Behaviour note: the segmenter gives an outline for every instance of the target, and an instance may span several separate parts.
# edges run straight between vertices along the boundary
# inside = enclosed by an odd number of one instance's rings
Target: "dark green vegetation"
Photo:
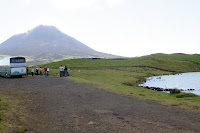
[[[24,117],[22,112],[21,111],[22,109],[20,105],[19,107],[19,101],[14,98],[15,97],[10,96],[6,96],[0,95],[0,133],[24,133],[28,130],[27,129],[25,126],[26,121]]]
[[[180,93],[176,95],[177,98],[181,98],[190,97],[197,97],[199,96],[192,93]]]
[[[170,89],[170,94],[177,94],[182,92],[178,89],[172,89],[171,91]]]
[[[154,54],[152,55],[134,58],[104,59],[78,59],[66,60],[43,65],[40,66],[42,67],[46,66],[50,67],[50,75],[55,76],[59,76],[59,66],[61,65],[65,66],[66,65],[68,66],[71,79],[81,82],[88,82],[98,86],[108,91],[141,98],[155,101],[167,106],[176,106],[190,110],[195,111],[200,111],[200,97],[198,96],[193,97],[182,96],[178,96],[170,94],[163,92],[159,92],[146,89],[138,86],[138,84],[145,82],[145,77],[160,75],[173,74],[185,72],[195,72],[200,71],[200,55],[173,54],[169,55],[165,54]],[[178,94],[182,95],[182,93]]]

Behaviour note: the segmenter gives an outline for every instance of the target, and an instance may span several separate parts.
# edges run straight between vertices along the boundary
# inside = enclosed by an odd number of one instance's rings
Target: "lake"
[[[200,95],[200,72],[187,72],[189,73],[184,73],[173,75],[169,75],[155,76],[146,78],[146,82],[142,84],[138,85],[141,86],[156,87],[164,89],[172,89],[177,88],[175,89],[180,89],[185,90],[181,92],[185,92],[192,93],[199,95]],[[188,89],[195,89],[192,91],[188,91]]]

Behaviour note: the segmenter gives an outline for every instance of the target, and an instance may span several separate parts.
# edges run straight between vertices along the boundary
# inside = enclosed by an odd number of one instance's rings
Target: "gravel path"
[[[25,106],[29,116],[27,116],[30,133],[135,133],[191,133],[193,132],[200,133],[200,114],[197,114],[174,108],[168,108],[156,103],[144,100],[140,100],[136,98],[128,96],[125,96],[104,91],[89,84],[77,83],[66,78],[50,77],[27,77],[23,78],[0,78],[0,88],[6,88],[0,90],[0,92],[6,95],[10,95],[11,90],[18,98],[23,99],[22,104]]]

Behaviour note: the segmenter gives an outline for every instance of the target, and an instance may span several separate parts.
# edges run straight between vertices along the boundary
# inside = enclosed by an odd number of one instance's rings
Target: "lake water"
[[[184,73],[173,75],[168,75],[158,76],[148,77],[145,83],[141,84],[140,86],[157,87],[165,89],[172,89],[177,88],[175,89],[180,89],[184,90],[183,92],[193,93],[199,95],[200,95],[200,72],[190,72],[188,73]],[[188,89],[196,89],[192,91],[188,91]]]

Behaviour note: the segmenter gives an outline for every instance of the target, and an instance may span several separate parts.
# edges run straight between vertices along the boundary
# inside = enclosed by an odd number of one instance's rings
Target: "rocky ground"
[[[77,83],[69,79],[56,77],[27,77],[23,78],[0,78],[0,88],[5,88],[0,90],[1,94],[8,95],[15,95],[21,102],[21,106],[24,106],[28,115],[26,115],[29,133],[135,133],[194,133],[200,133],[200,114],[189,112],[173,107],[167,107],[151,101],[143,100],[128,96],[125,96],[104,91],[93,86],[93,85],[81,83]]]

